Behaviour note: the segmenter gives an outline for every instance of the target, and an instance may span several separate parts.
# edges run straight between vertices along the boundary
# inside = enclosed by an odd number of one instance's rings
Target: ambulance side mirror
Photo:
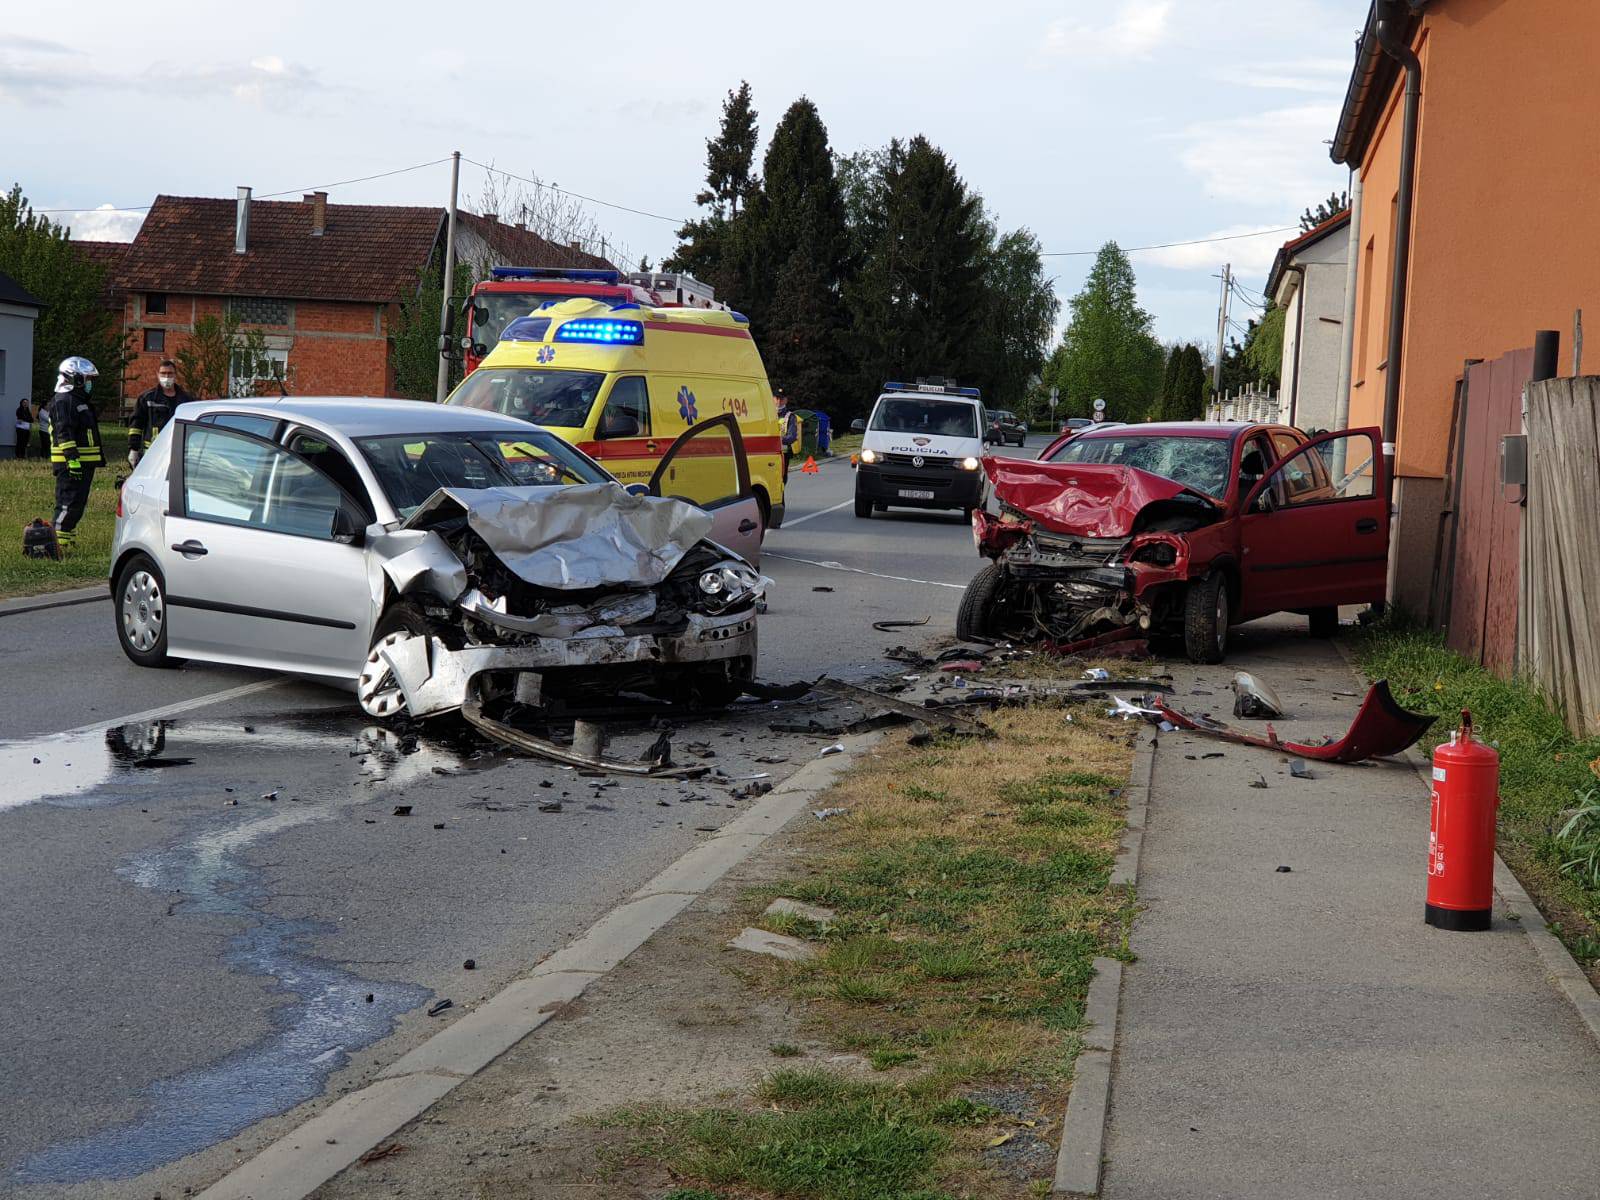
[[[857,419],[852,422],[851,427],[852,432],[863,433],[866,431],[866,423],[864,419]]]

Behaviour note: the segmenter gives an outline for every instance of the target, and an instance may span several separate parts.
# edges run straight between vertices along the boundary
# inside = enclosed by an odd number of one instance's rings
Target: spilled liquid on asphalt
[[[288,829],[336,818],[341,806],[371,801],[373,790],[352,791],[344,771],[333,771],[335,791],[313,803],[292,803],[287,797],[241,822],[237,808],[228,824],[207,817],[206,828],[170,845],[137,853],[117,866],[117,875],[131,884],[167,895],[182,894],[173,915],[231,919],[244,927],[229,940],[221,959],[228,970],[269,979],[269,994],[287,999],[264,1009],[270,1032],[216,1063],[156,1082],[137,1097],[140,1112],[132,1119],[47,1148],[23,1160],[12,1174],[16,1184],[68,1183],[133,1177],[202,1150],[320,1094],[329,1075],[348,1061],[349,1054],[388,1036],[401,1014],[422,1005],[431,992],[416,985],[369,980],[304,950],[309,938],[336,930],[328,923],[280,918],[267,911],[271,897],[260,875],[244,861],[245,851]],[[157,723],[129,726],[46,745],[0,747],[36,771],[22,803],[42,801],[73,807],[129,802],[169,773],[139,767],[233,744],[254,749],[334,752],[363,776],[394,786],[463,764],[461,755],[344,719],[247,730],[237,722]],[[48,757],[63,767],[42,772],[28,759]],[[77,788],[85,777],[101,786]],[[72,776],[63,773],[68,761],[76,763]],[[115,775],[117,788],[103,787]]]

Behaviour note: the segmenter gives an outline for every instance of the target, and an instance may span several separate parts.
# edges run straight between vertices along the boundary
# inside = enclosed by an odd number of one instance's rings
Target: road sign
[[[1097,413],[1103,413],[1106,408],[1106,403],[1103,398],[1096,398],[1093,403],[1093,410]]]
[[[1050,392],[1049,397],[1049,404],[1053,411],[1057,407],[1059,398],[1058,388],[1053,387]]]

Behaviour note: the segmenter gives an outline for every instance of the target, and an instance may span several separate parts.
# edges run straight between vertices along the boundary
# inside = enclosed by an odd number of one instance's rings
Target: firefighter
[[[138,396],[127,430],[129,445],[128,462],[130,467],[137,467],[144,451],[166,425],[178,405],[195,399],[177,384],[176,365],[171,359],[162,359],[158,369],[158,385]]]
[[[48,407],[51,435],[50,456],[56,482],[56,508],[55,523],[58,543],[63,551],[69,551],[74,545],[76,528],[83,515],[90,493],[94,471],[105,462],[96,414],[89,399],[98,371],[92,362],[81,356],[72,356],[59,363],[56,390]]]

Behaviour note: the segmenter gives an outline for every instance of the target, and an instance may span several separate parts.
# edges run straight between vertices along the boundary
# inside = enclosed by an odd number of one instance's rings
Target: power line
[[[1133,247],[1120,247],[1124,252],[1129,253],[1223,242],[1291,232],[1299,226],[1288,226],[1240,234],[1220,236]],[[1040,257],[1089,256],[1100,254],[1100,249],[1063,252],[1043,252]]]
[[[464,160],[489,172],[508,176],[534,187],[552,191],[590,203],[678,225],[688,224],[688,218],[673,217],[615,203],[572,191],[547,183],[482,163],[464,156]]]
[[[258,200],[330,189],[406,173],[441,164],[450,161],[449,155],[435,160],[357,178],[290,189],[253,197]],[[78,208],[32,209],[37,214],[112,212],[149,212],[153,205],[142,206]]]

